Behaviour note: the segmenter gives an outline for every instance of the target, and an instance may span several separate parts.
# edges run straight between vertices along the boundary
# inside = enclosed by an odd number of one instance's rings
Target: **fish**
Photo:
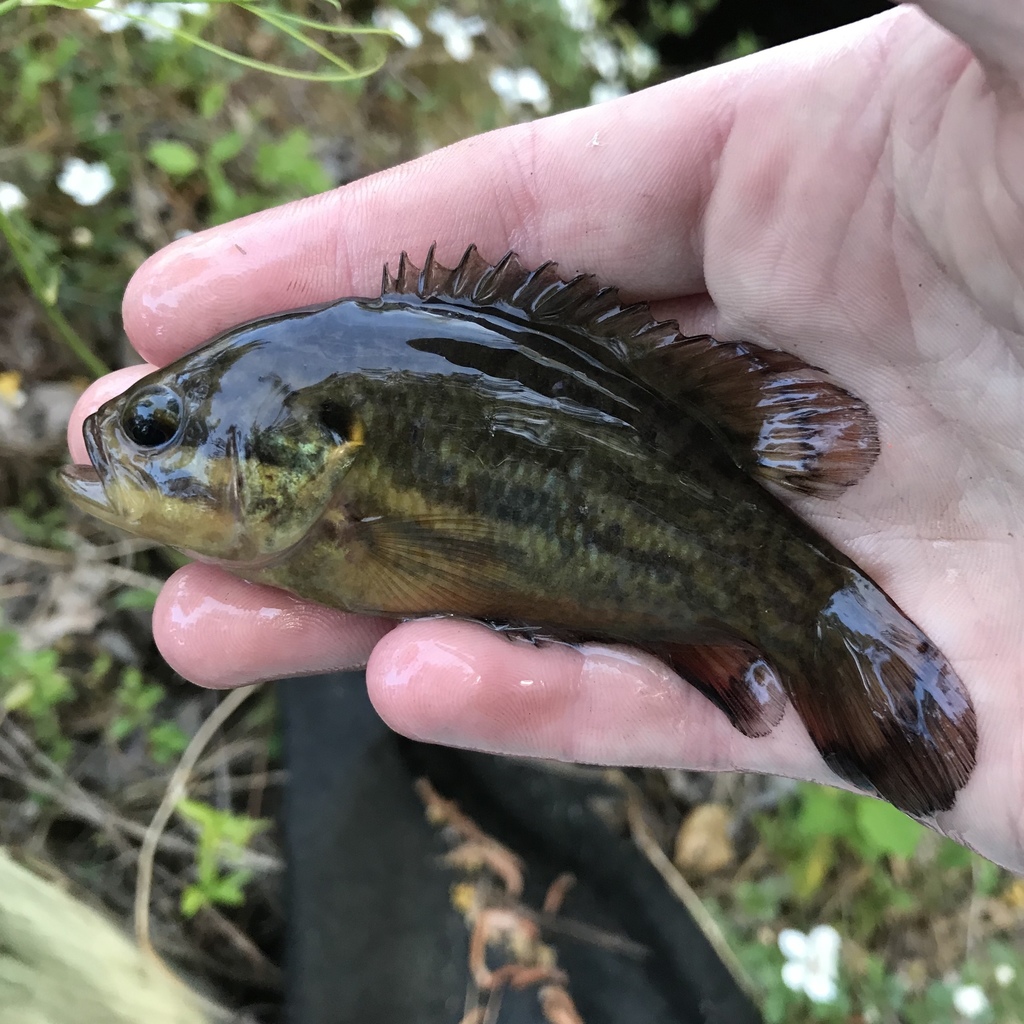
[[[89,417],[82,428],[91,465],[64,466],[59,480],[71,501],[102,520],[258,582],[346,611],[402,618],[448,615],[537,632],[550,640],[626,643],[660,658],[709,698],[748,737],[768,736],[791,705],[828,767],[842,779],[922,820],[951,807],[975,767],[978,736],[972,699],[947,658],[866,573],[789,508],[780,494],[834,497],[865,477],[880,453],[877,420],[864,402],[792,354],[747,342],[688,335],[585,273],[563,279],[553,261],[528,270],[513,251],[492,265],[472,246],[454,268],[441,265],[432,246],[421,269],[403,252],[394,275],[385,265],[380,292],[267,316],[232,328],[140,381]]]

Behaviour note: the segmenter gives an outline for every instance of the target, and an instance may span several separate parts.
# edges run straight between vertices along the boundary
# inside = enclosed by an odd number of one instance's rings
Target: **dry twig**
[[[155,855],[161,837],[178,803],[185,794],[189,775],[206,746],[227,720],[248,698],[261,689],[261,683],[235,689],[212,712],[189,743],[169,781],[163,798],[147,830],[140,850],[135,903],[135,929],[137,940],[142,948],[155,958],[159,958],[152,946],[149,934],[149,905]]]
[[[738,985],[752,998],[756,998],[756,988],[730,947],[721,930],[692,888],[661,847],[644,817],[642,795],[634,783],[621,770],[613,769],[607,773],[608,780],[626,795],[627,819],[634,842],[661,876],[670,890],[685,906],[711,946],[733,976]]]

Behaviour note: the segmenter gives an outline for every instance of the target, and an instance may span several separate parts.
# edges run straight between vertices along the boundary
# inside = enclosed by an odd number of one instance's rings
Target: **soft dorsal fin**
[[[787,353],[744,342],[720,342],[709,336],[680,336],[677,322],[655,320],[646,302],[622,305],[616,289],[602,286],[593,275],[582,274],[565,282],[550,260],[531,272],[511,250],[493,266],[471,245],[455,268],[441,266],[432,245],[421,271],[403,251],[396,275],[384,267],[381,297],[415,296],[426,302],[437,301],[510,310],[541,327],[567,329],[596,340],[614,352],[644,384],[664,398],[697,413],[722,434],[737,461],[755,475],[796,491],[829,497],[860,480],[873,465],[879,450],[876,419],[862,401],[830,381],[824,372]]]
[[[863,401],[830,381],[825,373],[790,354],[744,342],[721,342],[707,335],[680,337],[659,343],[635,359],[633,369],[667,399],[695,407],[706,420],[718,426],[725,434],[738,461],[756,475],[796,491],[830,498],[858,481],[869,471],[880,451],[876,419]]]

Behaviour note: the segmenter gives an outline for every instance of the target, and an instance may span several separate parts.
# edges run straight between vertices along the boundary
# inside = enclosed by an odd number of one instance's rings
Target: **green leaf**
[[[151,755],[158,764],[165,764],[183,752],[188,744],[189,738],[175,722],[165,721],[152,726],[148,731],[148,736]]]
[[[856,817],[863,848],[861,852],[869,856],[890,855],[907,858],[915,854],[925,828],[888,804],[869,798],[857,800]]]
[[[228,91],[227,84],[223,82],[216,82],[204,89],[199,102],[199,113],[205,119],[210,119],[220,112],[226,100]]]
[[[224,164],[238,155],[245,146],[246,140],[242,133],[233,131],[225,134],[216,139],[209,148],[207,155],[207,163],[217,166]]]
[[[199,158],[195,151],[185,143],[173,140],[158,140],[151,143],[147,150],[147,156],[153,163],[166,173],[174,177],[184,177],[194,172],[199,167]]]
[[[812,838],[822,835],[841,837],[847,836],[854,830],[854,823],[851,818],[847,795],[829,787],[809,784],[801,787],[801,795],[802,799],[797,821],[798,831],[807,838]]]
[[[187,918],[193,917],[209,903],[207,896],[199,886],[193,885],[189,885],[182,892],[180,905],[182,915]]]

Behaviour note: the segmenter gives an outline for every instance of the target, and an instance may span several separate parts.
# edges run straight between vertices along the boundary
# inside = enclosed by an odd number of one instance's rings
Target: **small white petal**
[[[835,1001],[838,993],[836,981],[830,976],[817,972],[809,972],[804,984],[804,991],[810,1000],[819,1003],[830,1003]]]
[[[471,36],[459,29],[454,29],[443,36],[443,44],[450,57],[457,62],[464,63],[470,59],[474,51],[474,45]]]
[[[841,938],[836,929],[829,925],[819,925],[812,929],[807,938],[815,957],[820,961],[830,962],[836,965],[841,947]]]
[[[209,4],[205,2],[185,2],[176,5],[181,12],[199,16],[209,14]]]
[[[181,26],[181,13],[178,5],[169,3],[161,3],[147,6],[141,13],[144,20],[138,21],[138,27],[144,39],[151,41],[167,42],[173,39],[174,31]]]
[[[483,35],[486,31],[487,27],[485,20],[479,16],[471,16],[461,19],[460,25],[461,31],[472,37]]]
[[[994,976],[997,984],[1003,987],[1008,987],[1016,979],[1016,971],[1011,965],[1004,963],[999,963],[994,970]]]
[[[96,205],[113,189],[115,182],[108,166],[102,162],[89,164],[77,157],[71,157],[66,160],[57,181],[58,188],[81,205],[86,206]]]
[[[592,0],[559,0],[564,20],[568,26],[579,32],[586,32],[591,31],[595,28],[596,22],[595,12]]]
[[[96,22],[101,31],[108,33],[113,33],[121,31],[128,26],[130,20],[123,12],[119,0],[102,0],[97,4],[88,8],[83,8],[83,12],[89,17]]]
[[[606,39],[600,37],[592,36],[581,41],[581,52],[584,58],[597,72],[603,79],[610,80],[617,78],[620,70],[620,58],[619,51],[613,43]]]
[[[622,58],[623,67],[627,74],[635,79],[643,81],[650,77],[658,63],[658,57],[656,51],[646,44],[641,42],[636,42],[625,49]]]
[[[982,1015],[989,1007],[989,1002],[982,988],[976,984],[958,986],[953,993],[952,1001],[957,1012],[966,1017],[973,1019]]]
[[[453,29],[457,25],[458,19],[454,13],[449,9],[444,7],[440,7],[432,10],[429,15],[426,22],[428,29],[438,35],[443,36]]]
[[[788,988],[794,991],[803,991],[807,981],[808,974],[806,966],[801,960],[791,960],[782,966],[781,976],[784,983]]]
[[[377,27],[385,29],[394,33],[404,47],[412,49],[419,47],[422,42],[422,31],[404,13],[395,9],[386,8],[376,10],[373,15],[373,22]]]
[[[453,59],[461,63],[468,61],[474,51],[473,38],[486,32],[486,23],[480,16],[460,17],[444,7],[434,9],[427,18],[427,26],[430,30],[441,37],[446,50]]]
[[[788,960],[797,960],[802,959],[808,954],[808,936],[798,930],[786,928],[780,931],[777,942],[780,950]]]
[[[602,80],[597,82],[591,87],[590,104],[594,105],[614,100],[626,95],[629,91],[623,82],[610,82]]]
[[[26,205],[27,199],[25,195],[19,187],[12,183],[4,181],[0,181],[0,212],[7,214],[22,208]]]
[[[550,91],[546,83],[537,71],[530,67],[525,67],[518,70],[518,88],[519,102],[531,106],[540,113],[545,113],[550,109],[551,103]]]
[[[501,100],[508,104],[514,104],[516,89],[515,75],[510,69],[503,67],[495,67],[489,73],[488,80],[492,89]]]

